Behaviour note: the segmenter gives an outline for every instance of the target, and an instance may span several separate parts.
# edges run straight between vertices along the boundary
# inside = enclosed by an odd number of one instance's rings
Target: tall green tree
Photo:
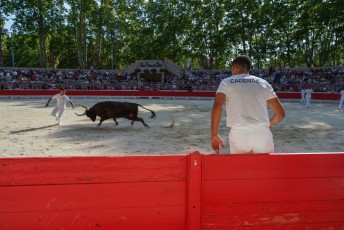
[[[308,1],[301,3],[298,7],[300,13],[297,23],[298,31],[296,39],[299,43],[299,49],[304,51],[304,60],[307,66],[324,66],[335,65],[338,60],[338,44],[342,41],[343,37],[343,16],[344,4],[339,4],[339,2],[333,1],[321,1],[319,0],[310,2]]]
[[[14,24],[14,28],[16,28],[19,34],[25,34],[29,36],[33,36],[39,38],[39,53],[40,67],[48,67],[47,54],[47,37],[50,32],[57,28],[57,26],[63,22],[63,11],[64,7],[63,0],[14,0],[12,1],[14,8],[13,13],[15,17]]]
[[[88,38],[93,39],[95,38],[90,36],[88,37],[90,29],[88,23],[91,17],[92,11],[95,6],[96,6],[96,2],[92,0],[76,0],[78,1],[70,0],[66,0],[66,2],[70,7],[67,18],[68,18],[68,22],[72,28],[73,34],[73,42],[74,40],[76,54],[78,58],[79,68],[84,69],[88,67],[88,47],[89,43],[88,42]]]
[[[150,39],[146,39],[150,48],[146,51],[152,59],[169,59],[177,63],[180,62],[180,57],[184,57],[186,50],[182,43],[185,38],[185,33],[188,27],[190,20],[188,16],[188,10],[187,6],[184,2],[173,0],[158,0],[156,1],[148,1],[144,6],[145,13],[147,16],[140,18],[142,25],[142,29],[146,32],[145,36],[148,35]]]
[[[4,0],[0,2],[0,55],[4,55],[2,56],[0,56],[0,66],[3,66],[5,62],[5,54],[7,54],[9,53],[9,49],[5,46],[5,43],[7,36],[6,36],[8,31],[5,30],[5,21],[9,19],[8,18],[10,15],[13,9],[13,5],[12,5],[10,0]]]
[[[307,0],[303,1],[291,0],[183,0],[31,0],[2,0],[0,4],[0,45],[4,47],[5,55],[9,54],[12,40],[18,64],[30,67],[36,66],[49,67],[47,54],[54,53],[55,67],[62,68],[87,68],[94,66],[104,69],[122,69],[139,59],[169,59],[182,66],[191,62],[193,67],[201,67],[207,69],[226,69],[231,59],[238,54],[247,54],[252,57],[255,67],[264,68],[279,66],[284,67],[321,66],[336,65],[344,63],[344,13],[344,4],[339,0]],[[3,29],[4,19],[13,14],[15,32],[12,37],[4,36]],[[10,61],[6,60],[6,65],[10,67]]]

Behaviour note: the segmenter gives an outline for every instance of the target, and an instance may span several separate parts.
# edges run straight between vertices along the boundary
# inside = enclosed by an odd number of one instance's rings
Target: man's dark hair
[[[62,87],[60,87],[59,89],[60,91],[64,91],[66,90]]]
[[[246,67],[249,71],[250,69],[252,64],[251,59],[249,56],[245,55],[241,55],[237,57],[232,61],[232,65],[237,65],[242,67]]]

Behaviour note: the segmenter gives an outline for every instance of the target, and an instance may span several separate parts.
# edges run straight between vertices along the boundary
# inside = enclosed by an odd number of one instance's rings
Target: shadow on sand
[[[16,131],[10,131],[10,134],[16,134],[26,132],[34,131],[48,128],[56,126],[58,126],[58,124],[52,124],[54,125],[49,125],[40,127],[34,128],[25,129]]]

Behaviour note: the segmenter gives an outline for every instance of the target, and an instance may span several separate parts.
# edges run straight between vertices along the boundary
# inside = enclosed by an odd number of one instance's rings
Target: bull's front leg
[[[100,127],[103,121],[107,119],[101,118],[100,121],[97,126]]]
[[[117,118],[113,118],[114,121],[116,126],[118,125],[118,123],[116,119]]]

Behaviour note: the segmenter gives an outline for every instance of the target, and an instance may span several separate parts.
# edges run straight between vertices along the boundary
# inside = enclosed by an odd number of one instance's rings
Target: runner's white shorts
[[[231,127],[229,134],[229,141],[230,151],[232,154],[249,153],[273,153],[274,149],[273,136],[269,127],[263,126],[256,126],[252,127]]]
[[[56,107],[58,106],[54,107],[54,108],[51,113],[51,115],[57,118],[57,119],[61,119],[62,115],[64,112],[65,108],[63,107]]]

